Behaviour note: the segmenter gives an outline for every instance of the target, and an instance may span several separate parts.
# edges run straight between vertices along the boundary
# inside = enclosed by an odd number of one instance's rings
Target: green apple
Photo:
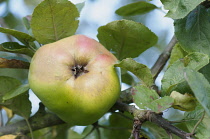
[[[75,125],[86,125],[94,123],[108,111],[114,104],[118,98],[120,93],[120,80],[116,69],[113,65],[117,63],[117,58],[98,42],[83,35],[76,35],[69,37],[50,44],[47,44],[38,49],[32,59],[29,71],[29,83],[32,90],[49,110],[55,113],[65,122]]]

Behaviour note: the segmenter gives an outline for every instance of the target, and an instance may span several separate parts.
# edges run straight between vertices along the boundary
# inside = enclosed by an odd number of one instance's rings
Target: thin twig
[[[190,121],[194,121],[192,120],[197,121],[199,119],[187,119],[189,120],[185,120],[175,121],[168,121],[172,124],[177,123],[187,122]]]
[[[175,36],[174,35],[170,42],[167,46],[165,50],[163,52],[159,57],[158,59],[151,69],[151,70],[154,80],[155,81],[158,75],[162,70],[166,64],[168,60],[170,57],[171,52],[173,48],[177,42],[177,40]]]
[[[86,134],[82,139],[84,139],[88,137],[95,129],[95,127],[92,127],[91,131]]]
[[[131,128],[121,127],[111,127],[100,125],[97,126],[100,128],[108,129],[113,130],[131,130]]]
[[[33,131],[29,122],[27,118],[25,118],[25,120],[27,124],[31,135],[31,139],[34,139],[33,132]]]
[[[194,135],[195,133],[195,131],[198,126],[202,121],[205,115],[205,111],[204,111],[201,117],[194,127],[191,133],[192,134]]]
[[[98,135],[98,139],[101,139],[101,133],[99,129],[100,128],[96,128],[97,133]]]
[[[133,130],[132,132],[134,139],[139,139],[140,131],[142,123],[140,120],[136,119],[135,121],[134,119]]]
[[[133,118],[127,116],[122,113],[116,112],[115,113],[126,119],[133,121]]]

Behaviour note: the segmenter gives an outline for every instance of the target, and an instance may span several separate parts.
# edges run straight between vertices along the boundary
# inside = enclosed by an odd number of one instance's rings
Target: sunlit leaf
[[[9,109],[3,106],[2,109],[4,109],[6,113],[8,119],[11,119],[14,115],[14,114],[11,109]]]
[[[122,60],[119,64],[115,64],[115,66],[120,67],[127,70],[131,72],[135,75],[136,75],[138,79],[139,79],[142,84],[149,87],[153,85],[153,79],[150,69],[145,65],[139,63],[130,58],[129,58]]]
[[[173,108],[178,109],[184,111],[191,111],[195,109],[196,105],[196,100],[194,96],[190,94],[187,93],[183,94],[180,93],[176,91],[172,91],[172,94],[171,92],[170,97],[174,98]]]
[[[116,12],[118,15],[125,16],[131,16],[135,15],[144,14],[158,7],[156,7],[156,6],[150,3],[148,3],[144,1],[140,1],[138,2],[132,3],[119,8],[119,9],[116,10]]]
[[[14,135],[10,134],[9,135],[5,135],[0,137],[0,139],[15,139],[19,136],[18,135]]]
[[[156,44],[158,39],[156,35],[152,32],[145,26],[143,24],[139,23],[129,20],[119,20],[106,24],[108,25],[102,26],[98,29],[98,34],[97,36],[100,42],[101,43],[109,50],[113,52],[116,57],[120,60],[131,57],[133,58],[138,56],[143,52],[149,48]]]
[[[45,0],[39,4],[34,10],[33,15],[32,13],[31,25],[32,31],[35,37],[39,43],[44,44],[51,43],[61,39],[75,34],[76,30],[78,26],[78,22],[80,22],[76,19],[79,17],[79,13],[75,5],[70,2],[71,1],[65,0]]]

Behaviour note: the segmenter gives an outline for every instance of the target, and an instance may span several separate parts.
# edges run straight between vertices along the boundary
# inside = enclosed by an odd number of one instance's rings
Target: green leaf
[[[116,14],[123,16],[131,16],[135,15],[144,14],[158,7],[156,7],[156,6],[150,3],[144,2],[145,1],[141,1],[133,3],[132,3],[119,8],[119,9],[116,10]]]
[[[179,43],[177,43],[173,48],[171,54],[169,62],[169,66],[167,67],[169,67],[175,62],[180,59],[185,57],[187,54],[188,53],[184,51]]]
[[[132,130],[132,126],[133,122],[132,120],[128,120],[128,119],[121,115],[116,113],[112,113],[112,114],[109,118],[109,126],[105,125],[106,128],[103,128],[101,133],[102,133],[101,137],[108,139],[118,139],[129,138],[131,133],[129,132]],[[126,116],[126,117],[130,117],[132,119],[130,114],[126,113],[122,114]]]
[[[206,78],[200,73],[192,69],[186,68],[185,71],[185,78],[186,80],[193,92],[198,101],[203,107],[208,115],[210,116],[210,104],[209,106],[210,98],[210,85]]]
[[[203,74],[208,81],[210,82],[210,72],[209,71],[210,67],[210,63],[208,64],[198,71]]]
[[[152,32],[145,26],[143,24],[128,20],[117,20],[119,21],[114,21],[104,26],[101,26],[98,30],[98,34],[97,36],[101,44],[102,44],[109,50],[113,52],[116,57],[120,60],[124,59],[125,58],[131,57],[133,58],[138,56],[143,52],[149,48],[156,44],[158,39],[156,35]]]
[[[17,31],[18,30],[9,29],[0,27],[0,32],[8,34],[13,36],[19,40],[21,42],[26,45],[30,44],[28,43],[31,42],[35,41],[35,39],[31,36],[25,33]]]
[[[19,86],[18,87],[13,89],[5,94],[3,97],[3,101],[13,98],[21,94],[26,93],[29,89],[29,84],[23,84]]]
[[[0,76],[0,103],[2,104],[6,103],[4,104],[9,104],[9,102],[4,102],[3,100],[3,96],[8,92],[16,88],[21,85],[21,82],[18,80],[14,78],[5,76]]]
[[[18,88],[21,84],[21,82],[20,81],[16,79],[11,77],[1,76],[0,77],[0,104],[8,108],[12,109],[13,112],[19,115],[25,117],[23,118],[28,118],[30,116],[31,110],[31,102],[29,101],[29,97],[28,93],[25,93],[17,96],[11,99],[7,100],[4,101],[3,98],[4,95],[9,92],[16,88]]]
[[[168,95],[180,84],[183,83],[184,79],[184,71],[185,67],[188,67],[197,70],[201,69],[203,67],[209,63],[209,59],[207,55],[200,53],[195,52],[197,53],[192,53],[186,56],[182,59],[179,60],[175,62],[169,67],[165,73],[163,78],[162,81],[162,89],[161,96]],[[181,91],[180,93],[182,93]],[[183,93],[185,93],[184,91]]]
[[[31,21],[31,25],[32,31],[35,37],[39,43],[44,44],[51,43],[61,39],[75,34],[79,21],[76,19],[79,17],[79,13],[75,5],[70,2],[71,1],[65,0],[45,0],[39,4],[34,10]]]
[[[68,136],[68,131],[71,126],[68,124],[60,124],[62,125],[57,125],[53,128],[55,133],[57,134],[53,135],[55,136],[51,138],[56,139],[69,139]]]
[[[148,139],[169,139],[169,136],[167,132],[165,131],[167,130],[165,130],[159,126],[151,122],[146,122],[142,125],[142,129],[140,129],[148,135]],[[172,135],[174,134],[170,134],[173,136],[173,139],[181,139],[174,136]]]
[[[170,11],[165,15],[174,19],[178,19],[183,18],[190,12],[198,5],[203,1],[205,0],[161,0],[161,1],[163,4],[165,9]]]
[[[13,112],[27,119],[28,118],[30,117],[31,111],[31,103],[29,99],[29,94],[27,93],[23,93],[25,94],[22,94],[12,99],[11,98],[12,104],[10,105],[5,106],[9,108],[12,109]]]
[[[23,17],[23,22],[27,30],[30,30],[30,24],[31,16],[25,16],[27,17]]]
[[[0,68],[0,76],[5,76],[14,78],[20,81],[22,82],[20,83],[26,83],[28,80],[28,69],[13,69],[9,68],[11,69],[5,68]]]
[[[8,51],[9,52],[16,53],[25,54],[31,57],[34,55],[34,52],[25,46],[18,44],[20,43],[14,42],[7,42],[0,44],[4,50]]]
[[[141,85],[137,85],[139,86],[134,87],[134,91],[135,90],[133,94],[132,93],[134,101],[134,102],[139,108],[144,109],[148,108],[148,106],[149,106],[151,102],[157,99],[159,99],[159,95],[153,90]]]
[[[80,139],[81,138],[82,139],[83,137],[83,136],[75,131],[74,131],[70,129],[68,132],[69,137],[67,138],[70,139]]]
[[[88,134],[89,134],[93,128],[93,125],[90,125],[86,126],[81,134],[82,136],[83,134],[83,138]],[[72,137],[72,139],[73,139],[73,138]]]
[[[173,105],[174,101],[174,99],[168,96],[165,96],[159,99],[157,99],[151,102],[147,107],[153,111],[158,113],[162,112],[167,109],[171,107]]]
[[[207,54],[210,56],[210,51],[209,47],[210,41],[210,29],[209,14],[205,8],[206,7],[200,6],[199,6],[194,10],[186,17],[182,19],[176,20],[174,24],[175,24],[175,33],[178,40],[185,51],[190,52],[199,52]]]
[[[185,112],[184,115],[185,116],[184,119],[187,120],[197,120],[198,121],[201,117],[205,110],[203,108],[200,104],[198,104],[195,109],[194,111],[189,112]]]
[[[195,131],[196,135],[196,138],[201,139],[206,139],[210,137],[210,127],[209,125],[210,121],[210,117],[205,113],[204,113],[204,111],[203,107],[200,105],[198,105],[194,111],[189,112],[185,112],[185,118],[182,120],[185,121],[185,124],[189,131],[192,131],[197,123],[199,121],[200,121],[200,122]],[[202,118],[203,117],[203,119],[202,121],[199,120]],[[204,116],[204,118],[203,116],[203,114],[206,114]]]
[[[123,83],[125,83],[129,85],[131,85],[135,83],[134,79],[133,79],[132,75],[131,75],[127,72],[121,75],[121,77],[123,79],[121,79]]]
[[[130,58],[127,58],[123,60],[118,64],[115,64],[115,66],[120,67],[127,70],[131,72],[135,75],[136,75],[138,79],[139,79],[142,84],[149,87],[153,85],[153,79],[150,69],[145,65],[139,63]]]
[[[155,91],[144,86],[136,86],[135,88],[134,86],[135,92],[134,94],[133,92],[133,96],[134,102],[139,108],[144,109],[151,109],[153,111],[158,113],[163,111],[168,108],[171,107],[174,101],[174,99],[168,96],[167,96],[160,98],[156,91]]]

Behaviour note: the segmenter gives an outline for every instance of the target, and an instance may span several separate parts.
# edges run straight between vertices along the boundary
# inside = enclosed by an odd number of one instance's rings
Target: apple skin
[[[120,79],[115,67],[114,66],[117,62],[117,58],[98,42],[83,35],[76,35],[69,37],[50,44],[47,44],[38,49],[32,59],[29,71],[29,83],[32,90],[47,108],[54,113],[64,121],[72,125],[88,125],[94,123],[108,111],[112,107],[119,97],[120,93]]]

